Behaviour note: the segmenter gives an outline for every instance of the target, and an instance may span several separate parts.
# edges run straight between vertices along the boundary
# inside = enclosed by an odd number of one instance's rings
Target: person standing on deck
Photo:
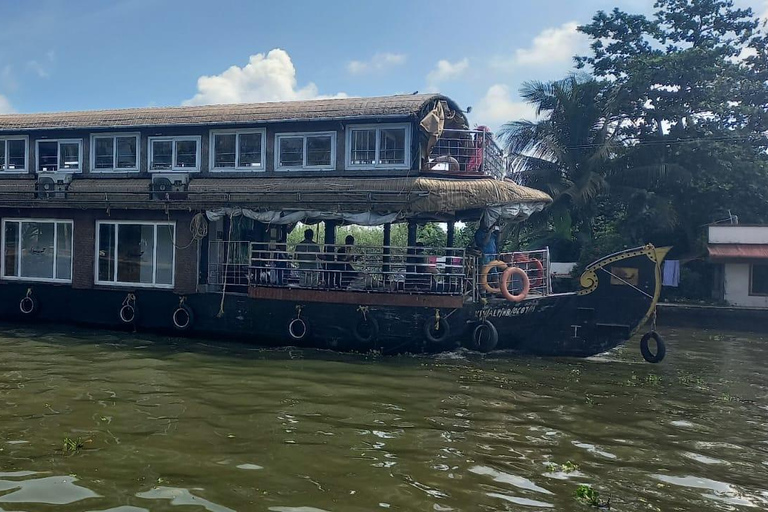
[[[345,239],[345,245],[337,249],[336,254],[336,268],[337,272],[334,278],[334,282],[338,287],[345,288],[350,285],[353,280],[357,277],[357,273],[351,263],[359,258],[353,252],[353,248],[355,240],[353,235],[347,235]]]
[[[319,281],[319,275],[318,270],[320,267],[319,259],[321,254],[319,245],[313,241],[314,233],[312,229],[306,229],[304,232],[304,239],[296,246],[294,254],[294,259],[298,262],[298,266],[301,270],[300,275],[300,282],[301,286],[311,286],[316,285]]]
[[[479,227],[474,236],[475,245],[482,251],[483,257],[482,265],[484,266],[498,258],[498,240],[500,231],[500,227],[496,224],[487,230]]]

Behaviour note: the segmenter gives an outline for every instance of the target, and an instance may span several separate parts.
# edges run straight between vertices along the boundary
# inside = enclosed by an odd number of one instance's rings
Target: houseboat
[[[630,337],[652,316],[658,298],[663,250],[647,246],[606,257],[586,268],[579,291],[567,294],[551,294],[548,251],[490,254],[454,245],[456,222],[475,222],[489,238],[497,227],[523,221],[552,201],[545,193],[521,186],[507,176],[505,158],[486,128],[471,129],[463,110],[450,98],[432,93],[395,96],[249,104],[0,115],[0,218],[2,225],[0,268],[0,317],[172,332],[176,334],[239,338],[266,345],[294,345],[385,353],[442,351],[462,345],[477,350],[510,349],[539,354],[586,356],[608,350]],[[336,240],[338,226],[383,226],[381,244],[361,246],[349,238]],[[417,226],[434,221],[448,225],[448,247],[424,247],[417,238]],[[322,225],[322,240],[308,230],[304,242],[288,247],[289,232]],[[399,247],[391,241],[392,224],[407,224],[408,244]]]

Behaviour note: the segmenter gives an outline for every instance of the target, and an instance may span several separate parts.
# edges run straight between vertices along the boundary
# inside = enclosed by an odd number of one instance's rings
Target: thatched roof
[[[198,106],[139,108],[129,109],[0,115],[0,132],[57,129],[133,128],[155,126],[179,126],[216,125],[294,121],[386,118],[404,118],[418,114],[438,100],[445,100],[453,110],[459,110],[452,100],[437,94],[414,94],[361,98],[322,99],[317,100]]]

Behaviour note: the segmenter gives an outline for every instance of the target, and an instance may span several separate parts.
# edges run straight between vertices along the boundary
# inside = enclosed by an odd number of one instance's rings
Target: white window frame
[[[135,132],[125,133],[114,132],[116,133],[92,133],[90,136],[90,173],[135,172],[139,172],[140,152],[140,143],[141,139],[140,134]],[[96,145],[95,140],[98,138],[113,138],[113,164],[117,165],[117,137],[124,138],[132,137],[136,139],[136,163],[135,167],[125,168],[116,167],[108,168],[96,168]]]
[[[210,130],[209,137],[209,170],[212,172],[261,172],[266,170],[266,129],[261,128],[257,129],[242,129],[220,130]],[[247,166],[239,166],[240,154],[240,136],[244,134],[261,134],[262,139],[261,150],[261,163],[259,167]],[[215,135],[235,135],[236,144],[235,147],[235,158],[236,162],[234,167],[215,167]]]
[[[36,160],[36,173],[47,172],[81,173],[83,168],[83,139],[79,138],[80,139],[36,139],[36,150],[35,154]],[[58,144],[57,149],[57,171],[44,171],[40,169],[40,154],[39,145],[42,143],[50,143],[55,142]],[[59,168],[60,156],[60,150],[61,144],[71,144],[76,142],[78,145],[78,168],[74,169],[65,169]]]
[[[150,173],[185,172],[199,172],[201,168],[201,146],[202,136],[155,136],[153,137],[148,137],[147,164],[147,168]],[[170,169],[152,169],[153,145],[154,141],[168,141],[172,142],[172,164]],[[196,158],[196,167],[175,167],[177,154],[176,151],[176,142],[195,141],[197,145]]]
[[[177,227],[175,221],[126,221],[100,220],[96,221],[95,234],[94,284],[101,286],[169,289],[173,289],[175,285],[176,255],[176,248]],[[117,259],[119,244],[119,225],[150,225],[154,226],[154,237],[152,261],[153,267],[153,283],[122,282],[117,280],[117,272],[118,266],[116,260],[113,273],[114,281],[103,281],[99,280],[99,258],[100,236],[100,226],[104,224],[113,224],[118,226],[115,232],[115,244],[114,248],[115,256],[115,260]],[[173,240],[172,275],[171,284],[156,284],[157,264],[157,234],[160,226],[173,226]]]
[[[0,141],[4,141],[4,164],[5,168],[0,169],[0,174],[27,173],[29,168],[29,136],[0,136]],[[25,145],[25,152],[24,169],[7,169],[9,153],[7,141],[13,141],[15,140],[23,140]]]
[[[334,131],[325,131],[321,132],[288,132],[275,134],[275,171],[300,171],[304,170],[311,171],[331,171],[336,169],[336,159],[337,133]],[[331,136],[331,161],[329,166],[307,166],[307,138],[316,136]],[[299,138],[300,136],[303,140],[303,163],[301,167],[293,166],[280,166],[280,141],[284,138]]]
[[[412,127],[410,123],[384,123],[380,124],[370,124],[346,125],[345,165],[347,169],[361,169],[365,170],[376,169],[400,169],[407,170],[411,168]],[[383,129],[405,129],[405,141],[404,164],[383,164],[379,163],[371,164],[352,164],[352,134],[353,130],[376,130],[375,139],[376,143],[375,150],[375,161],[380,162],[380,131]]]
[[[0,238],[2,245],[0,252],[0,279],[5,280],[37,282],[46,282],[68,284],[72,283],[73,268],[74,260],[74,225],[73,220],[69,219],[37,218],[4,218],[2,221],[2,235]],[[54,276],[56,271],[58,244],[58,223],[65,223],[71,225],[73,254],[70,260],[70,279],[9,276],[5,276],[6,228],[6,223],[15,222],[19,223],[19,240],[17,246],[17,250],[16,273],[20,274],[21,260],[21,223],[27,222],[44,223],[54,223],[54,245],[53,264]]]

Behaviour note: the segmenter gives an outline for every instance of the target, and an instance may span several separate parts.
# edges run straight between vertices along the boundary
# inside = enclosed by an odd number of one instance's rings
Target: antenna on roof
[[[412,95],[414,95],[418,94],[419,91],[417,90],[412,93]]]

